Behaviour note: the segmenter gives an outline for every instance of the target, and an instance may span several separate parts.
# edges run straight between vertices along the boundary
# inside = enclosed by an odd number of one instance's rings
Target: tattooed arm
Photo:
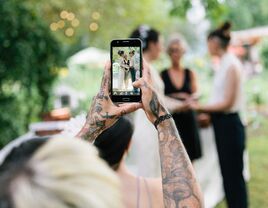
[[[180,138],[173,119],[169,119],[164,121],[158,125],[159,143],[159,148],[161,164],[162,180],[163,191],[164,201],[165,207],[182,207],[197,208],[202,207],[202,195],[197,180],[196,182],[194,171],[190,161]]]
[[[168,119],[159,124],[157,128],[159,137],[159,150],[161,163],[162,181],[164,204],[166,208],[176,208],[180,207],[187,208],[196,208],[203,207],[203,203],[202,196],[198,182],[196,180],[193,168],[179,135],[173,119]],[[146,72],[145,77],[140,79],[134,83],[134,87],[140,87],[142,91],[142,98],[143,108],[149,120],[154,123],[157,118],[168,113],[159,101],[156,94],[149,85],[146,79]]]
[[[76,136],[92,142],[106,129],[113,125],[117,121],[119,117],[123,115],[134,111],[141,107],[141,103],[127,103],[119,105],[115,105],[111,100],[109,95],[111,84],[111,80],[110,63],[106,64],[104,73],[100,90],[98,94],[94,98],[89,111],[85,124]]]

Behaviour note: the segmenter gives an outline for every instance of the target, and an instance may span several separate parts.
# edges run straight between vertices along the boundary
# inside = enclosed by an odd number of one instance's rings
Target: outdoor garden
[[[245,31],[259,27],[268,29],[268,0],[262,0],[142,0],[131,1],[117,0],[78,0],[74,1],[58,0],[39,1],[35,0],[0,0],[0,120],[0,149],[10,141],[28,132],[30,123],[42,121],[42,115],[53,110],[56,98],[55,89],[65,86],[82,95],[78,99],[78,105],[70,108],[71,116],[86,113],[93,97],[99,89],[105,61],[109,59],[110,40],[118,38],[127,38],[133,29],[142,24],[150,25],[160,31],[165,47],[169,34],[180,33],[188,43],[184,64],[197,73],[199,89],[201,97],[200,102],[207,102],[211,89],[213,70],[206,46],[206,37],[209,30],[226,20],[230,20],[233,25],[232,31]],[[245,91],[245,105],[243,116],[246,120],[247,134],[247,147],[249,152],[250,168],[249,194],[251,207],[256,208],[263,208],[268,207],[268,179],[266,175],[268,170],[268,31],[266,35],[258,34],[251,43],[242,43],[240,47],[250,47],[256,51],[257,59],[252,60],[253,68],[258,65],[257,69],[246,75],[244,83]],[[154,63],[155,68],[160,72],[170,65],[164,49],[160,59]],[[98,55],[94,56],[94,50],[87,54],[95,58],[84,58],[81,62],[78,57],[74,62],[74,56],[88,48],[98,49]],[[217,208],[225,207],[224,201]],[[244,57],[246,61],[249,57]]]

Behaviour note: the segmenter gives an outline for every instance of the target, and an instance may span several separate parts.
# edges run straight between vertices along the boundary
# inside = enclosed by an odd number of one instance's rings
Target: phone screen
[[[141,89],[133,87],[132,83],[141,77],[141,44],[139,40],[137,45],[137,40],[128,39],[126,40],[117,40],[115,44],[111,48],[112,73],[112,96],[115,100],[123,102],[135,102],[139,100],[141,95]]]

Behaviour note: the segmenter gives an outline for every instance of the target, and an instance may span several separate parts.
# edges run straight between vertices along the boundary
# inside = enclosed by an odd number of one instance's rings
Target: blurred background
[[[50,134],[60,131],[69,118],[87,111],[91,99],[98,90],[105,61],[109,59],[109,44],[112,39],[128,37],[131,31],[141,24],[147,24],[159,30],[165,41],[171,33],[181,33],[188,42],[187,54],[184,59],[185,64],[197,72],[203,102],[206,100],[210,91],[211,80],[213,72],[206,48],[206,35],[210,29],[217,26],[227,19],[233,22],[233,38],[231,50],[238,55],[244,65],[245,83],[247,99],[244,113],[247,123],[251,178],[249,184],[251,207],[268,207],[268,178],[264,176],[268,169],[268,92],[268,19],[268,0],[137,0],[133,1],[117,0],[78,0],[74,1],[64,0],[48,0],[44,1],[30,0],[0,0],[0,145],[0,149],[11,140],[17,137],[34,132],[39,135]],[[169,65],[167,56],[163,53],[161,58],[154,66],[160,71]],[[221,203],[218,207],[224,207]]]

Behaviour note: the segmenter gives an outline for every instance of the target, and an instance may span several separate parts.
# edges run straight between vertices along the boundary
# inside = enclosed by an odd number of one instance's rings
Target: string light
[[[91,23],[89,27],[91,31],[95,32],[96,31],[97,31],[99,27],[97,23],[93,22],[94,23]]]
[[[79,26],[80,22],[78,19],[73,19],[75,20],[72,20],[71,24],[74,28],[75,27]]]
[[[71,21],[75,19],[75,14],[71,12],[67,15],[67,20]]]
[[[63,27],[64,29],[65,24],[66,23],[62,20],[60,20],[60,22],[59,20],[57,24],[58,28],[62,29]]]
[[[65,10],[62,10],[60,13],[60,18],[61,18],[58,22],[54,22],[50,24],[50,29],[53,31],[55,31],[59,29],[62,29],[67,25],[65,24],[69,22],[65,22],[64,18],[65,19],[69,21],[70,21],[71,28],[70,25],[64,32],[64,34],[68,37],[70,37],[74,35],[75,31],[73,27],[78,27],[80,23],[80,21],[76,18],[74,13],[73,12],[69,12]],[[93,30],[97,30],[98,29],[98,25],[93,25],[92,28]]]
[[[98,20],[100,17],[100,13],[96,11],[92,13],[92,17],[94,20]]]
[[[60,17],[63,19],[66,19],[68,15],[68,12],[65,10],[64,10],[60,13]]]
[[[58,24],[53,22],[53,23],[50,24],[50,28],[52,31],[56,31],[58,28]]]
[[[65,35],[69,37],[73,36],[74,34],[74,29],[72,28],[67,28],[65,31]]]

